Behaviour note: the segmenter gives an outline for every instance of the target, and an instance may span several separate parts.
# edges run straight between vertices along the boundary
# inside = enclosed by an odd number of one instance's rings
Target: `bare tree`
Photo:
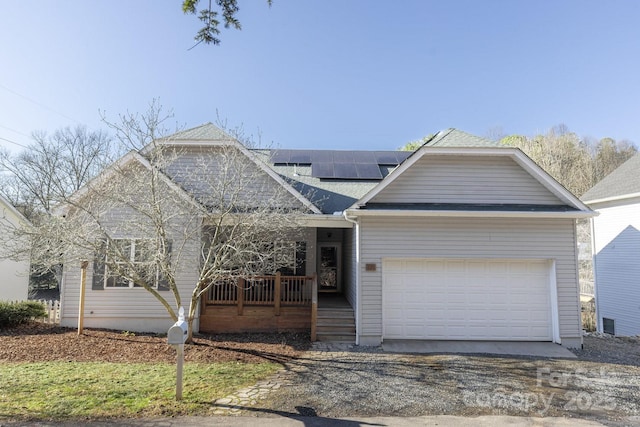
[[[108,164],[113,160],[114,150],[110,136],[102,131],[90,131],[84,126],[78,126],[72,129],[68,127],[58,130],[51,135],[41,131],[33,133],[34,142],[25,150],[15,155],[7,151],[0,152],[0,166],[3,170],[0,192],[15,206],[21,209],[27,218],[32,220],[39,214],[50,213],[54,205],[62,201],[94,177]]]
[[[625,140],[617,141],[611,138],[604,138],[593,145],[592,154],[594,163],[593,168],[593,183],[594,185],[631,157],[636,154],[637,150],[631,142]]]
[[[576,195],[580,196],[608,174],[637,152],[636,148],[627,141],[617,142],[610,138],[605,138],[595,143],[588,139],[581,139],[577,134],[573,133],[564,125],[557,125],[546,133],[532,137],[514,135],[503,138],[502,143],[520,148],[539,165],[559,182]]]
[[[635,154],[637,150],[629,141],[616,141],[610,138],[605,138],[599,141],[580,137],[571,131],[564,125],[559,125],[554,127],[545,134],[528,137],[517,135],[506,137],[501,140],[503,144],[519,147],[546,171],[569,190],[579,196],[583,194],[599,181]],[[587,260],[591,242],[589,220],[583,219],[577,221],[576,232],[581,247],[580,260],[580,277],[582,282],[593,282],[593,274],[591,261]]]
[[[58,213],[32,227],[13,230],[13,234],[30,237],[32,258],[44,266],[64,262],[75,266],[79,260],[93,259],[94,280],[106,287],[142,287],[157,299],[174,321],[187,291],[189,295],[188,323],[190,340],[200,298],[213,286],[253,275],[274,274],[277,269],[296,262],[291,246],[297,240],[299,214],[307,208],[280,185],[239,141],[232,139],[198,147],[184,147],[159,134],[164,119],[156,104],[143,116],[127,114],[111,125],[119,140],[128,146],[145,145],[138,150],[132,150],[95,179],[65,200]],[[18,253],[20,248],[14,247],[12,253]],[[185,284],[185,276],[192,282]]]

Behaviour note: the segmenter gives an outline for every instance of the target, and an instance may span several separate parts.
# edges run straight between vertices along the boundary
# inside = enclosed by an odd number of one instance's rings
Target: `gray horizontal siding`
[[[138,288],[128,289],[107,288],[100,290],[92,290],[94,254],[88,253],[85,258],[90,260],[86,280],[85,303],[85,326],[136,331],[165,332],[173,322],[163,305],[146,290]],[[167,214],[167,231],[172,242],[172,262],[176,272],[176,280],[183,304],[187,311],[192,288],[197,280],[197,267],[200,244],[199,228],[202,222],[197,218],[176,215],[181,211],[173,205],[179,201],[171,198],[170,190],[166,189],[167,199],[163,202],[170,205],[165,207]],[[140,214],[130,207],[114,207],[102,215],[101,224],[115,238],[139,238],[154,233],[148,221],[142,220]],[[63,274],[63,287],[61,291],[62,307],[61,325],[73,327],[77,325],[80,289],[80,272],[79,263],[71,261],[65,263]],[[171,291],[160,292],[171,305],[175,307],[175,300]]]
[[[170,178],[205,204],[215,204],[222,198],[228,200],[232,196],[236,197],[235,203],[239,205],[256,206],[262,204],[271,204],[277,201],[278,205],[284,207],[299,208],[303,205],[295,196],[278,183],[255,163],[240,152],[219,147],[209,147],[205,149],[191,147],[181,149],[174,154],[163,170]]]
[[[133,331],[158,332],[165,332],[173,322],[165,308],[155,297],[144,289],[138,288],[128,289],[106,288],[102,290],[93,290],[91,285],[93,276],[93,264],[91,261],[87,270],[85,297],[85,326],[90,327],[96,327],[114,329],[125,329]],[[176,280],[183,306],[188,309],[191,292],[198,278],[197,264],[198,260],[199,239],[192,239],[186,244],[178,254],[179,247],[175,247],[174,255],[176,260]],[[74,327],[77,323],[80,291],[80,268],[67,262],[64,269],[64,280],[61,294],[63,306],[61,325]],[[175,307],[175,300],[172,291],[161,291],[161,295],[168,301],[170,305]]]
[[[425,155],[372,199],[370,203],[464,203],[487,204],[538,204],[557,205],[564,204],[560,200],[509,157],[471,157],[436,155]]]
[[[87,273],[85,299],[85,326],[92,327],[145,332],[166,332],[169,326],[173,323],[164,307],[153,295],[141,288],[106,288],[102,290],[93,290],[91,286],[93,275],[93,263],[90,261]],[[198,279],[199,270],[200,234],[193,229],[186,233],[180,233],[190,228],[183,223],[174,225],[172,262],[176,270],[176,280],[184,308],[188,310],[192,291]],[[77,325],[80,289],[80,266],[65,262],[63,287],[61,291],[63,310],[61,322],[63,326],[73,327]],[[307,240],[307,274],[313,274],[315,270],[315,228],[303,230],[301,235],[292,236],[292,240]],[[105,225],[111,229],[118,229],[118,235],[122,237],[136,237],[135,230],[128,227],[125,234],[119,227],[128,220],[124,213],[131,214],[124,210],[113,210],[110,214],[112,222]],[[175,306],[175,300],[172,291],[162,291],[161,293],[171,306]],[[92,259],[93,254],[87,254],[87,259]],[[128,223],[135,223],[130,216]]]
[[[615,319],[615,331],[617,335],[631,336],[640,335],[640,202],[632,205],[613,207],[599,210],[600,215],[594,219],[594,226],[596,281],[596,296],[598,307],[599,327],[602,317]]]
[[[578,281],[576,267],[576,244],[573,219],[502,219],[461,218],[361,218],[361,264],[376,263],[376,272],[367,272],[360,266],[361,296],[361,335],[380,336],[382,332],[382,258],[495,258],[552,259],[556,261],[556,276],[561,337],[581,337],[578,301]]]

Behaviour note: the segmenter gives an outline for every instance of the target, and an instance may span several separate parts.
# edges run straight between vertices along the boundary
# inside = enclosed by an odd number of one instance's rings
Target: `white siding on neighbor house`
[[[472,157],[441,155],[425,155],[372,199],[369,203],[429,203],[510,204],[530,204],[559,205],[565,204],[512,159],[506,156],[494,157]]]
[[[640,335],[640,199],[628,205],[599,208],[592,206],[597,209],[600,215],[594,218],[594,243],[595,265],[596,299],[598,318],[598,328],[602,332],[602,318],[615,319],[615,335],[631,336]]]
[[[23,301],[28,299],[28,291],[30,264],[28,257],[22,260],[0,259],[0,301]],[[13,227],[17,227],[24,219],[18,217],[10,207],[6,206],[4,200],[0,199],[0,219],[6,226]]]
[[[27,300],[28,296],[29,270],[29,261],[14,261],[10,259],[2,259],[0,262],[0,301],[22,301]]]
[[[440,217],[418,218],[384,218],[362,217],[361,221],[361,240],[360,295],[361,313],[359,334],[365,342],[372,342],[382,337],[382,259],[389,258],[515,259],[546,259],[555,261],[560,337],[574,344],[580,340],[581,334],[578,296],[579,292],[577,271],[575,227],[573,219],[528,219],[448,218]],[[376,271],[366,271],[362,266],[368,263],[376,264]]]

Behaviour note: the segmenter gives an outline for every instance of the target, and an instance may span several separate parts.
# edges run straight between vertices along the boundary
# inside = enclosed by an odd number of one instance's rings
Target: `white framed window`
[[[97,254],[94,266],[94,274],[93,289],[134,288],[143,287],[135,282],[136,278],[151,284],[154,289],[167,289],[167,283],[160,271],[159,265],[156,259],[158,249],[154,240],[148,239],[114,239],[103,243],[103,253]],[[167,250],[171,251],[170,244]]]
[[[277,242],[265,242],[257,245],[255,249],[257,253],[250,259],[246,261],[247,271],[259,274],[272,275],[279,271],[282,275],[289,276],[302,276],[306,274],[306,242],[283,241]]]

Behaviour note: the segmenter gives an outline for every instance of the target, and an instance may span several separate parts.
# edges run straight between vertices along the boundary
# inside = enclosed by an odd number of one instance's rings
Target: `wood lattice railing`
[[[246,278],[223,280],[213,285],[206,294],[202,301],[202,308],[205,313],[209,309],[215,310],[215,306],[237,306],[237,316],[243,316],[244,305],[251,306],[273,307],[274,316],[280,316],[281,306],[292,307],[311,307],[311,340],[316,341],[317,317],[317,275],[309,276],[282,276],[279,272],[274,276],[253,276]]]
[[[206,296],[205,305],[238,305],[236,304],[271,306],[277,305],[288,306],[310,306],[312,302],[312,292],[315,276],[283,276],[278,273],[273,276],[253,276],[243,279],[232,279],[221,281],[213,285]]]

